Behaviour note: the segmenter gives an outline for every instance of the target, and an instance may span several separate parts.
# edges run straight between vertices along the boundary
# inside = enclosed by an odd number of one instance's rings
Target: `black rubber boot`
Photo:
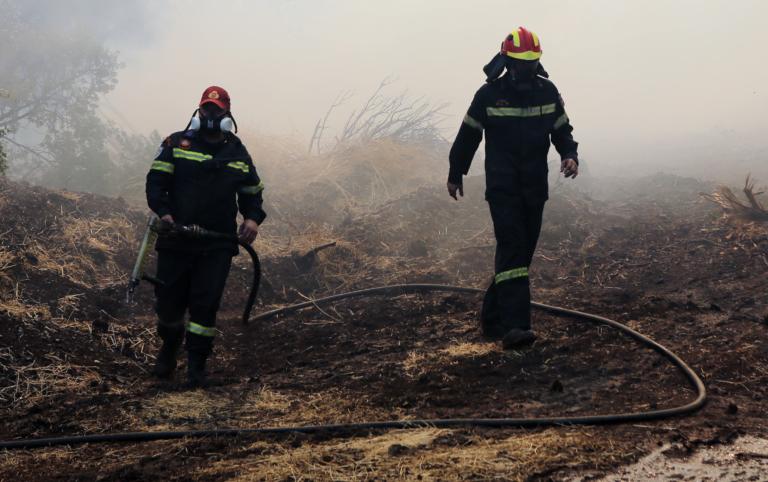
[[[199,352],[188,351],[188,375],[186,387],[191,389],[204,388],[207,386],[207,379],[205,365],[206,365],[207,355]]]
[[[153,373],[157,377],[163,379],[169,379],[173,374],[177,365],[177,355],[183,339],[183,325],[176,326],[172,326],[160,324],[157,331],[163,340],[161,348],[157,355]]]
[[[505,281],[496,285],[497,299],[497,304],[502,325],[507,327],[507,332],[513,329],[526,330],[530,330],[531,326],[531,304],[529,282],[528,278],[524,277]]]
[[[536,341],[537,338],[531,330],[516,329],[512,329],[502,338],[502,347],[506,350],[523,348],[532,344]]]
[[[501,340],[510,329],[502,325],[501,315],[498,308],[498,295],[494,281],[492,280],[490,285],[486,291],[483,301],[480,316],[480,327],[482,335],[487,338],[494,340]]]

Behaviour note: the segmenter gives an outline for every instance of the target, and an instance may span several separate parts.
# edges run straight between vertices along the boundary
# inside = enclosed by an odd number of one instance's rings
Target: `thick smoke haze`
[[[117,85],[104,102],[104,113],[132,132],[145,133],[155,129],[164,134],[183,128],[203,89],[212,83],[226,87],[233,97],[233,110],[243,131],[308,140],[316,122],[341,91],[351,91],[355,94],[330,121],[330,130],[341,128],[347,112],[354,108],[388,76],[398,80],[388,88],[394,94],[404,90],[438,104],[446,102],[445,136],[451,140],[475,91],[483,82],[482,66],[493,56],[505,34],[521,24],[540,34],[544,51],[543,63],[562,92],[583,156],[594,173],[616,174],[661,171],[704,177],[768,173],[764,167],[768,152],[761,139],[768,99],[768,71],[762,50],[768,39],[764,26],[768,4],[759,0],[661,1],[562,0],[554,1],[394,1],[383,2],[340,0],[248,1],[87,2],[82,1],[62,2],[45,16],[41,28],[62,28],[71,12],[91,6],[89,21],[79,24],[106,38],[108,46],[117,50],[124,67],[120,70]],[[25,3],[34,12],[35,1]]]

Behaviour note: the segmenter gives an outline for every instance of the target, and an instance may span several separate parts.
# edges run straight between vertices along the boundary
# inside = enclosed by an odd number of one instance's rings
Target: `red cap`
[[[199,106],[201,106],[207,103],[213,103],[226,111],[230,111],[230,98],[228,92],[224,89],[218,86],[210,86],[203,92]]]

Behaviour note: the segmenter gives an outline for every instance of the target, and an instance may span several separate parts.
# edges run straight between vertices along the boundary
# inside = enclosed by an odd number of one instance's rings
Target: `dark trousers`
[[[186,343],[188,351],[207,355],[211,353],[215,331],[216,316],[231,265],[232,253],[228,250],[216,250],[194,253],[162,250],[158,253],[157,276],[165,285],[155,287],[156,299],[155,310],[158,316],[158,334],[165,342],[180,344],[186,330]],[[189,311],[189,321],[184,325],[184,315]]]
[[[487,292],[484,302],[482,320],[485,325],[499,325],[504,331],[516,328],[526,330],[530,329],[531,310],[530,306],[531,298],[528,272],[540,234],[544,202],[527,202],[523,196],[505,192],[494,192],[487,195],[497,243],[495,258],[495,276]]]

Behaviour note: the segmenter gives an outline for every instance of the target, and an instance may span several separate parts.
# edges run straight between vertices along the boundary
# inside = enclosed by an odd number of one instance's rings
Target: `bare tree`
[[[755,221],[768,221],[768,211],[757,198],[765,192],[755,192],[755,183],[749,174],[746,178],[743,192],[747,200],[747,203],[742,202],[735,193],[729,188],[725,186],[721,186],[716,193],[702,193],[703,197],[717,204],[723,209],[725,213],[743,219]]]
[[[323,118],[318,120],[309,144],[308,153],[312,153],[313,149],[316,153],[320,153],[321,149],[321,140],[327,128],[327,123],[333,111],[345,103],[352,95],[352,91],[345,91],[340,93],[326,112]]]
[[[388,96],[385,92],[386,88],[395,82],[391,77],[386,77],[360,107],[349,114],[343,128],[335,137],[334,149],[346,144],[388,138],[402,142],[432,145],[446,142],[439,126],[443,119],[443,112],[447,104],[433,105],[423,97],[412,98],[406,90],[395,96]],[[328,128],[328,120],[334,111],[350,99],[351,93],[347,91],[340,94],[326,112],[324,117],[317,122],[309,147],[309,152],[320,152],[322,138]]]

